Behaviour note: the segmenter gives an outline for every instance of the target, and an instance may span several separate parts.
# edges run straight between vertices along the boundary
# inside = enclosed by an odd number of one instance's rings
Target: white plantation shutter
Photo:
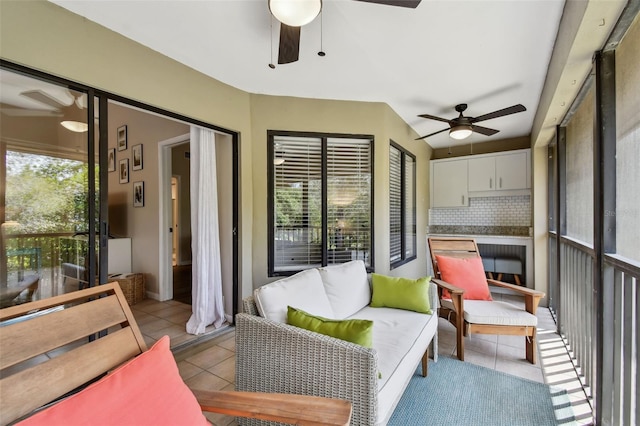
[[[402,259],[402,167],[402,155],[401,151],[393,146],[390,146],[390,171],[389,184],[390,198],[389,202],[390,206],[390,262],[392,264]]]
[[[275,197],[274,208],[274,271],[293,271],[321,265],[322,261],[321,216],[321,177],[322,159],[321,140],[317,138],[287,137],[279,137],[275,140],[274,151],[274,193]]]
[[[327,264],[340,263],[360,259],[369,265],[369,252],[371,237],[371,222],[370,217],[371,195],[371,169],[370,140],[352,139],[328,138],[327,143],[327,221],[329,250]]]
[[[270,247],[272,263],[269,273],[279,275],[314,267],[360,259],[370,266],[371,223],[371,139],[304,137],[274,135],[273,140],[273,173],[271,177],[273,194],[271,227],[273,231],[273,240]],[[323,185],[327,191],[323,197]],[[323,220],[327,227],[323,231]]]

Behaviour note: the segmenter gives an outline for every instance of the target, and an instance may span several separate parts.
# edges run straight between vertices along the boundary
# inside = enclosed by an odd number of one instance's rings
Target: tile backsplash
[[[465,208],[441,208],[429,210],[429,225],[458,225],[481,226],[531,226],[531,198],[528,194],[519,196],[486,197],[474,198],[469,198],[470,206]]]

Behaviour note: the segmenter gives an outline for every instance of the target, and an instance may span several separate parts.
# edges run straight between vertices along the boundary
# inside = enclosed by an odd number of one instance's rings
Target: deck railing
[[[605,306],[605,327],[603,335],[604,355],[603,365],[608,366],[611,377],[604,371],[602,391],[603,401],[602,413],[603,423],[614,425],[632,425],[640,423],[640,405],[638,401],[638,386],[640,375],[639,367],[640,363],[640,295],[640,263],[615,255],[604,255],[605,271],[605,289],[612,289],[613,297],[604,299],[610,301]]]
[[[597,318],[597,308],[594,298],[594,250],[589,245],[566,236],[560,236],[559,281],[554,278],[554,272],[558,266],[556,260],[556,236],[554,232],[549,239],[550,264],[549,268],[550,308],[558,320],[558,330],[564,339],[574,359],[575,365],[587,390],[595,390],[596,366],[603,365],[602,380],[600,388],[602,423],[608,425],[631,425],[640,422],[640,406],[637,395],[640,372],[640,312],[640,263],[614,255],[605,255],[603,288],[604,312]],[[597,333],[598,321],[602,321],[604,329],[602,335],[602,354],[597,353]]]
[[[67,262],[83,264],[86,251],[86,240],[74,238],[74,233],[35,233],[33,234],[11,234],[3,236],[6,253],[7,271],[9,276],[15,275],[19,277],[27,271],[38,273],[49,270],[51,281],[55,279],[54,275],[61,263]]]

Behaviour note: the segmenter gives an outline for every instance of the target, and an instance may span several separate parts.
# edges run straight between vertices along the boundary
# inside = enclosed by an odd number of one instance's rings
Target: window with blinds
[[[269,132],[269,211],[270,244],[269,249],[269,275],[287,275],[304,269],[360,259],[371,268],[372,204],[372,138],[333,137],[329,135],[312,136],[285,135]]]
[[[415,193],[416,183],[415,158],[412,154],[393,142],[391,142],[389,160],[389,188],[390,228],[390,267],[394,268],[416,258],[416,198]]]

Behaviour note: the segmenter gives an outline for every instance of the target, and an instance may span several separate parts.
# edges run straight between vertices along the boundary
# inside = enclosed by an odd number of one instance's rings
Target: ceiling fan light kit
[[[62,121],[60,124],[67,129],[74,132],[80,133],[88,131],[88,124],[86,123],[75,121]]]
[[[470,136],[472,133],[472,127],[469,125],[459,125],[452,128],[449,133],[450,137],[457,140],[461,140],[466,138]]]
[[[294,27],[300,27],[313,21],[318,15],[322,7],[322,0],[269,0],[269,7],[272,14],[277,20],[286,25]]]

